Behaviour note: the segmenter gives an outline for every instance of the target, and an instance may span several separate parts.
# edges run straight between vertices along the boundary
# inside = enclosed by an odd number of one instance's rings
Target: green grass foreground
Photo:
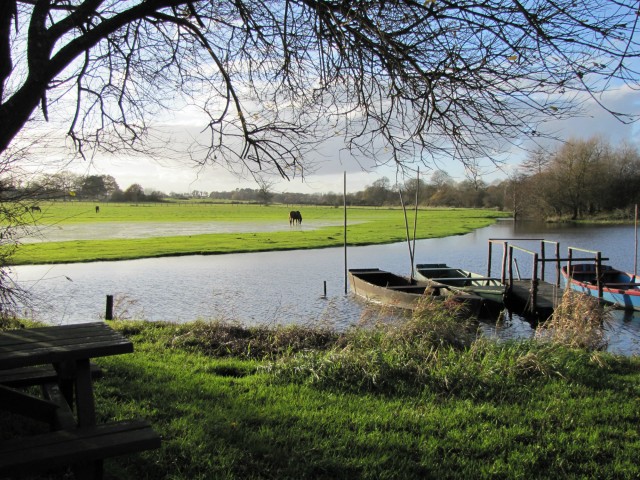
[[[106,460],[107,478],[130,479],[470,479],[573,478],[632,479],[640,477],[637,455],[640,448],[640,360],[568,347],[549,341],[523,341],[503,343],[475,338],[473,324],[448,315],[439,307],[399,325],[356,327],[343,333],[301,326],[244,328],[219,322],[182,324],[115,321],[112,326],[133,340],[134,354],[96,359],[106,374],[95,384],[100,421],[145,417],[163,437],[161,450]]]
[[[344,244],[343,210],[336,208],[305,206],[271,206],[216,204],[157,204],[139,205],[111,204],[101,205],[100,213],[95,213],[95,204],[76,202],[42,204],[42,215],[35,214],[34,218],[45,234],[47,229],[72,224],[112,223],[115,230],[122,221],[144,225],[152,222],[178,224],[182,222],[199,222],[252,223],[256,225],[256,233],[223,233],[164,237],[159,235],[150,238],[70,241],[22,244],[10,260],[15,265],[121,260],[181,255],[237,253],[262,251],[319,248],[340,246]],[[381,244],[406,240],[406,229],[403,211],[398,209],[351,208],[348,212],[347,240],[349,245]],[[428,209],[419,211],[416,238],[431,238],[462,234],[490,225],[497,219],[509,214],[492,210],[455,209]],[[291,209],[302,210],[304,225],[315,222],[329,222],[336,225],[307,230],[289,226],[288,215]],[[260,232],[260,225],[282,225],[280,231]],[[413,211],[408,213],[411,236],[413,234]]]

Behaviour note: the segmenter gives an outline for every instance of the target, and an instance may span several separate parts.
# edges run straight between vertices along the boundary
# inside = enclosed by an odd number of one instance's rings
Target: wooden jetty
[[[562,297],[563,291],[562,287],[549,282],[538,280],[535,289],[535,299],[532,294],[532,279],[525,280],[513,280],[507,290],[505,301],[505,305],[510,310],[518,312],[527,317],[533,317],[539,319],[546,319],[552,314]]]
[[[561,285],[561,261],[592,261],[609,260],[601,257],[600,252],[594,252],[597,257],[581,258],[572,258],[570,246],[569,258],[560,258],[560,243],[536,238],[525,238],[521,239],[489,239],[488,269],[487,276],[491,277],[492,248],[495,243],[501,245],[503,255],[500,281],[506,286],[505,305],[508,309],[526,317],[544,320],[550,316],[558,305],[562,298],[563,292]],[[515,255],[515,251],[531,257],[532,272],[525,278],[521,277]],[[514,240],[540,242],[540,248],[539,252],[508,243]],[[547,264],[551,264],[554,268],[553,275],[547,275]],[[547,255],[547,249],[550,245],[553,249],[552,255]],[[546,281],[545,277],[553,277],[553,282]]]

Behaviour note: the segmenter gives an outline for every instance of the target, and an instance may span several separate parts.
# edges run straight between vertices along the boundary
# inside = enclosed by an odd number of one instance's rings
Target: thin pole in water
[[[343,188],[344,212],[344,288],[345,296],[348,292],[348,274],[347,251],[347,196],[346,187],[347,183],[346,178],[346,171],[344,171],[344,184]]]
[[[415,258],[415,251],[416,235],[417,227],[418,207],[419,197],[420,175],[420,171],[418,166],[417,173],[417,177],[415,197],[414,225],[413,234],[413,241],[411,259],[412,259],[411,272],[411,278],[413,281],[413,274]]]
[[[636,204],[635,207],[635,244],[634,265],[634,277],[637,276],[637,269],[638,261],[637,263],[638,245],[638,204]]]
[[[413,255],[410,237],[406,208],[402,194],[402,190],[400,187],[398,190],[400,198],[401,204],[403,210],[405,223],[406,233],[406,237],[408,246],[411,265],[410,271],[411,273],[411,280],[413,280]]]

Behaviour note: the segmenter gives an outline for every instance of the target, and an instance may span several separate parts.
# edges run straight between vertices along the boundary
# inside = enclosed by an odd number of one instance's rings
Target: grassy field
[[[343,332],[298,326],[248,328],[217,321],[182,324],[118,320],[110,324],[133,341],[136,353],[96,359],[105,376],[95,383],[99,422],[140,417],[148,420],[163,438],[160,450],[106,460],[107,478],[163,480],[248,479],[558,479],[638,479],[640,472],[637,456],[640,448],[640,358],[616,356],[598,351],[602,336],[584,333],[600,330],[601,318],[587,328],[583,322],[595,309],[579,298],[566,315],[574,320],[567,325],[558,323],[539,340],[500,342],[476,337],[476,324],[438,304],[426,304],[414,316],[396,324],[357,326]],[[65,208],[83,209],[81,205],[55,206],[44,209],[42,222],[145,221],[207,221],[215,214],[226,221],[285,222],[288,208],[247,206],[122,206],[119,215],[92,220],[91,204],[73,218]],[[342,239],[342,229],[330,227],[312,232],[287,230],[282,233],[202,236],[203,249],[210,242],[208,254],[227,249],[310,248]],[[351,209],[349,230],[350,242],[372,243],[404,239],[404,219],[398,210]],[[467,210],[421,210],[418,237],[449,235],[492,223],[498,212]],[[97,259],[89,253],[104,242],[100,255],[152,254],[134,241],[86,242],[86,261]],[[0,439],[48,428],[0,412]],[[41,252],[43,262],[79,257],[78,252],[64,253],[79,241],[59,245],[25,245],[22,251]],[[304,218],[343,218],[341,209],[301,208]],[[0,329],[32,326],[19,321],[0,320]],[[175,250],[177,243],[162,250],[168,255],[189,253]],[[143,207],[147,212],[168,211],[139,219]],[[156,239],[158,252],[169,239]],[[46,478],[58,480],[69,478],[62,473]],[[60,256],[50,257],[57,247]]]
[[[401,325],[355,328],[343,333],[294,326],[272,329],[265,327],[243,328],[219,322],[182,324],[118,321],[111,324],[134,342],[136,353],[97,360],[106,375],[95,384],[100,421],[145,417],[162,436],[162,448],[156,451],[106,461],[107,478],[130,479],[377,479],[554,479],[561,478],[640,479],[637,457],[639,446],[640,359],[619,357],[550,341],[525,341],[501,343],[475,338],[473,325],[439,307],[430,306]],[[0,418],[0,435],[10,435],[13,428],[35,428]]]
[[[226,233],[130,239],[87,240],[22,244],[12,260],[15,265],[133,259],[177,255],[234,253],[274,250],[319,248],[343,245],[344,234],[342,225],[344,214],[343,209],[308,206],[271,206],[216,204],[148,204],[142,205],[112,204],[100,205],[100,213],[95,213],[95,203],[69,202],[42,204],[42,215],[36,214],[35,218],[39,226],[45,227],[74,224],[113,223],[115,228],[123,222],[142,224],[149,222],[171,223],[190,222],[232,222],[255,223],[257,232],[251,233]],[[348,213],[348,244],[353,245],[379,244],[401,241],[406,238],[405,220],[401,209],[349,208]],[[416,238],[429,238],[468,233],[474,229],[489,225],[499,218],[509,214],[492,210],[452,209],[425,209],[419,211]],[[315,222],[331,222],[337,225],[305,231],[288,225],[288,212],[292,209],[301,210],[304,224]],[[282,231],[260,232],[260,225],[273,225],[282,224]],[[409,212],[410,231],[413,232],[413,212]]]

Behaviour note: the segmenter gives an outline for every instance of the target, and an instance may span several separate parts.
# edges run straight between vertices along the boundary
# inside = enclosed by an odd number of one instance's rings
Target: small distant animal
[[[300,212],[298,211],[291,211],[289,217],[289,221],[291,226],[296,224],[300,225],[302,222],[302,217]]]
[[[41,208],[38,206],[31,206],[30,209],[32,213],[38,211],[36,212],[41,212]]]
[[[100,208],[99,206],[95,206],[95,213],[99,213],[100,212]]]

